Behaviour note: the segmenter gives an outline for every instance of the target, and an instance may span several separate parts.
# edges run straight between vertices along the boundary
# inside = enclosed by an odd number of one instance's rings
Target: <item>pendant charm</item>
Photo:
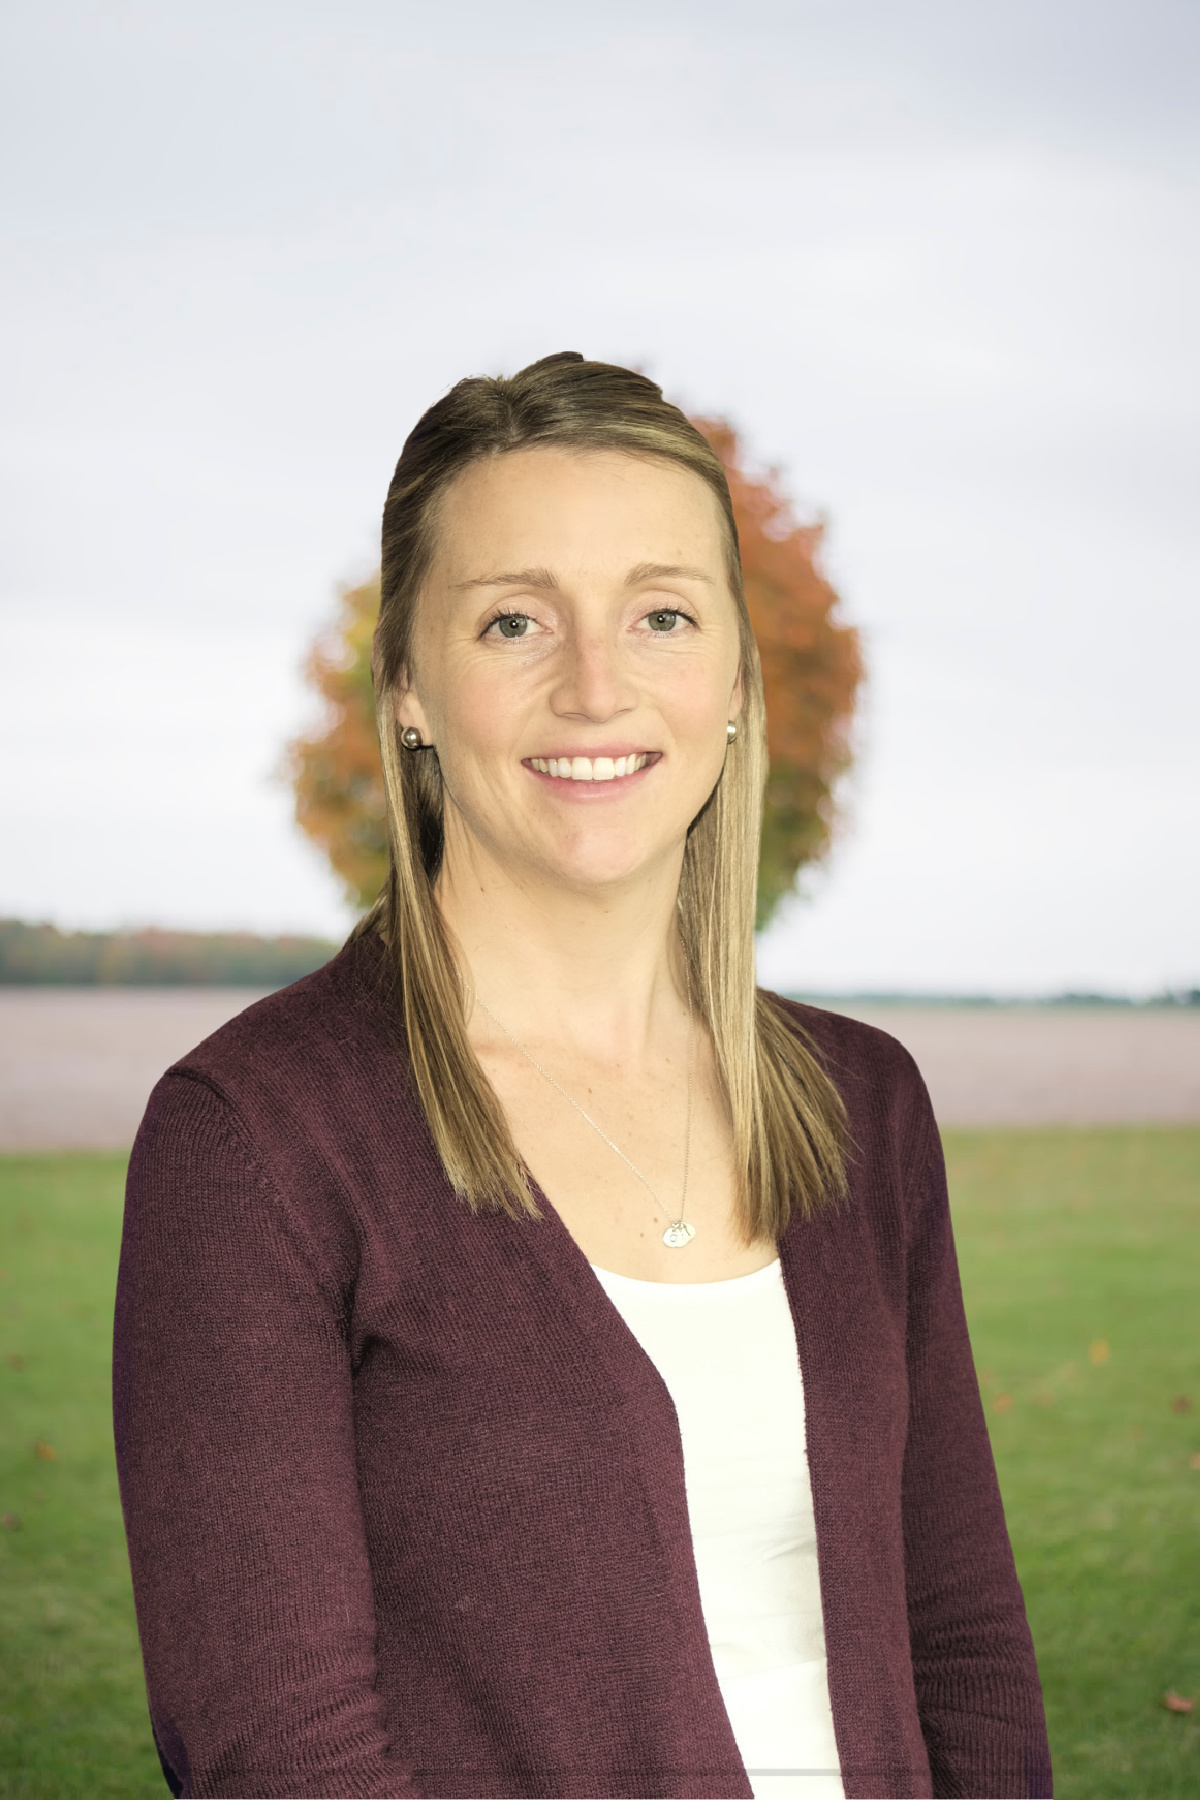
[[[695,1229],[692,1225],[681,1220],[677,1220],[669,1225],[663,1235],[663,1241],[666,1246],[673,1248],[685,1247],[695,1237]]]

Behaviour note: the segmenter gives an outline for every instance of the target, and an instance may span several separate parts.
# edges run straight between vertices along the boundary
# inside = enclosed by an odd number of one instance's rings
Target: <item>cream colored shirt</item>
[[[596,1277],[659,1372],[674,1402],[682,1440],[687,1498],[700,1595],[717,1678],[754,1794],[774,1800],[842,1800],[843,1791],[829,1699],[813,1508],[806,1450],[803,1386],[790,1310],[778,1261],[751,1275],[713,1283],[670,1284],[638,1280],[595,1268]]]

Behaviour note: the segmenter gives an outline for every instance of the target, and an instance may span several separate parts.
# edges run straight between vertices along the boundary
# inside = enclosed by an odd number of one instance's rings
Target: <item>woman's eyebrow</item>
[[[531,568],[519,571],[499,572],[472,578],[454,585],[452,591],[462,591],[482,587],[527,587],[549,592],[559,592],[561,585],[552,572],[545,568]],[[689,565],[643,562],[631,568],[625,579],[625,586],[632,588],[657,579],[690,579],[713,585],[712,578],[702,569]]]
[[[533,568],[522,571],[496,573],[473,578],[453,585],[453,591],[463,591],[477,587],[493,587],[512,586],[529,587],[549,591],[558,591],[559,583],[553,574],[545,568]]]
[[[708,585],[713,585],[712,577],[700,568],[687,565],[674,565],[654,563],[642,563],[632,568],[626,578],[626,585],[632,587],[654,580],[678,578],[701,581]]]

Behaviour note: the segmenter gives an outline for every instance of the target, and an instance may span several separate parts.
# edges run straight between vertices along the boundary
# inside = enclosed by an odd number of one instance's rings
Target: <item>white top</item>
[[[785,1800],[842,1800],[843,1790],[829,1701],[812,1498],[806,1451],[804,1396],[793,1325],[779,1261],[748,1276],[710,1283],[659,1283],[620,1276],[593,1266],[598,1280],[659,1372],[674,1403],[682,1440],[687,1498],[700,1595],[715,1668],[727,1713],[755,1795]]]

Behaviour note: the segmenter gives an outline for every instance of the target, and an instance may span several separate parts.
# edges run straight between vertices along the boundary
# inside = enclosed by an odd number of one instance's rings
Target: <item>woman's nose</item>
[[[615,637],[608,632],[574,633],[566,650],[560,678],[552,697],[552,708],[558,715],[602,722],[634,707],[636,698],[625,661]]]

